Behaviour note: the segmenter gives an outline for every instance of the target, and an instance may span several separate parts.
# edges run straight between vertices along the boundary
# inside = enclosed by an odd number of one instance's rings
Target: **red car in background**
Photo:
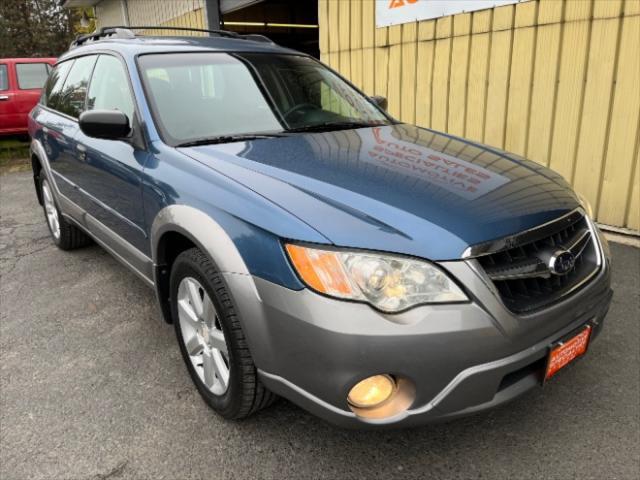
[[[0,59],[0,136],[9,135],[18,135],[27,134],[27,120],[29,112],[37,103],[40,97],[41,90],[56,59],[52,58],[13,58],[11,59]]]

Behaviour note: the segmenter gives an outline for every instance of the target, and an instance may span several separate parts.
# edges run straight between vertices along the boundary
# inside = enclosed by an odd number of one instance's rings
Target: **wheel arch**
[[[48,156],[40,140],[36,138],[33,138],[30,145],[31,163],[34,179],[37,197],[41,206],[43,203],[42,193],[40,187],[39,179],[41,175],[45,175],[51,184],[54,197],[59,198],[59,190],[51,172],[51,169]]]
[[[219,223],[206,213],[193,207],[182,205],[172,205],[164,208],[158,213],[152,225],[150,234],[153,264],[153,271],[156,293],[164,319],[168,323],[172,323],[170,303],[169,281],[172,264],[180,253],[190,248],[195,247],[199,249],[213,261],[221,273],[229,273],[245,275],[251,278],[249,271],[239,252],[230,236]]]
[[[40,176],[44,167],[41,160],[37,154],[32,151],[31,154],[31,163],[33,175],[34,185],[38,202],[41,205],[43,205],[43,198],[41,189],[40,184]]]

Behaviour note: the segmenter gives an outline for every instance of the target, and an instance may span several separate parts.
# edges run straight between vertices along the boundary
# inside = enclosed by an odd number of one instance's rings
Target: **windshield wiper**
[[[352,121],[354,122],[327,122],[309,125],[287,129],[286,132],[290,132],[294,133],[301,132],[323,132],[335,130],[350,129],[379,126],[375,123],[359,122]]]
[[[250,134],[224,135],[213,137],[205,137],[191,140],[175,145],[175,147],[188,147],[226,143],[238,141],[262,139],[286,136],[288,133],[311,132],[320,132],[378,126],[378,124],[364,122],[346,121],[344,122],[328,122],[292,128],[281,132],[260,133]]]
[[[215,137],[207,137],[196,139],[181,143],[176,145],[176,147],[191,147],[195,146],[228,143],[239,141],[261,139],[280,137],[284,136],[283,134],[275,132],[273,133],[251,134],[223,135]]]

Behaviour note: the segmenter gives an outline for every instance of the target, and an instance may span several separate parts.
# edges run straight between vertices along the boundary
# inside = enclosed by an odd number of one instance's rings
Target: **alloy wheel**
[[[223,395],[228,389],[230,371],[227,345],[218,314],[212,300],[198,280],[192,277],[185,277],[179,282],[177,298],[179,322],[184,345],[194,368],[200,379],[214,395]]]
[[[58,211],[55,205],[50,187],[46,178],[42,183],[42,190],[44,203],[44,207],[48,224],[52,234],[57,241],[60,237],[60,223],[58,215]]]

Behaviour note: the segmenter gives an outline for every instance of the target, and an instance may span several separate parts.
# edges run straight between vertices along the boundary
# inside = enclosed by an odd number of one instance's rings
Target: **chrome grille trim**
[[[485,242],[467,247],[462,255],[462,259],[468,259],[499,252],[516,246],[535,241],[548,236],[554,232],[560,230],[564,227],[573,223],[586,215],[582,207],[579,207],[558,218],[533,228],[502,238]]]

